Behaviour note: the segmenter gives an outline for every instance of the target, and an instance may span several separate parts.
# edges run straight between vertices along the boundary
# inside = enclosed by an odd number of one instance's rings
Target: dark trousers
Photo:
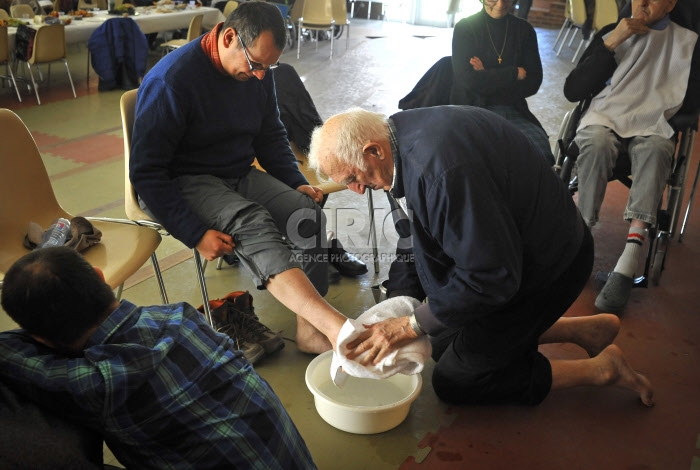
[[[585,237],[577,256],[564,273],[552,283],[531,294],[518,296],[503,310],[485,316],[460,329],[447,331],[431,340],[433,344],[433,357],[437,363],[433,373],[433,387],[438,397],[445,402],[456,404],[513,404],[536,405],[544,399],[551,389],[552,375],[550,362],[538,351],[539,337],[553,325],[568,309],[579,296],[591,273],[593,262],[593,240],[589,231],[585,228]]]

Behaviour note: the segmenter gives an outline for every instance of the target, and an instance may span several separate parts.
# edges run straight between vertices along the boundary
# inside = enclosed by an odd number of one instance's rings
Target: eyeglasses
[[[273,69],[277,68],[279,66],[279,62],[270,65],[266,67],[259,63],[251,61],[247,51],[247,49],[240,36],[237,31],[233,30],[235,31],[240,43],[250,68],[251,72],[259,71],[266,72]]]

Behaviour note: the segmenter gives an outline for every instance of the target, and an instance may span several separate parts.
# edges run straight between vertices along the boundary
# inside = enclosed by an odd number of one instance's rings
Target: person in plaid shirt
[[[2,307],[23,329],[0,333],[0,381],[16,393],[67,419],[101,435],[118,460],[128,468],[179,469],[238,468],[303,469],[316,468],[306,444],[269,384],[257,374],[228,336],[217,332],[210,327],[201,313],[186,303],[158,306],[138,307],[125,300],[118,301],[98,270],[94,269],[80,254],[68,247],[38,249],[22,257],[7,272],[2,289]]]

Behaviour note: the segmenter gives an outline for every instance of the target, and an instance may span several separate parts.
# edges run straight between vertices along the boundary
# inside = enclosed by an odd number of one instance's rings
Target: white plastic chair
[[[31,80],[39,106],[41,103],[38,90],[38,85],[33,75],[32,65],[49,64],[48,73],[48,81],[50,84],[51,63],[59,61],[63,63],[66,69],[73,93],[74,98],[78,98],[77,97],[67,61],[67,52],[65,38],[65,26],[61,24],[55,25],[45,25],[38,29],[34,38],[32,52],[32,56],[24,62],[26,63],[29,71]]]

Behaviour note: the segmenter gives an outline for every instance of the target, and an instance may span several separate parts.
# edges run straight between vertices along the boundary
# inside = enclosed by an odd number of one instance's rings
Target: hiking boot
[[[243,330],[234,322],[229,319],[236,313],[231,302],[225,301],[222,305],[210,311],[216,331],[228,335],[234,342],[235,347],[242,352],[247,360],[252,364],[256,362],[265,355],[265,349],[258,343],[249,341],[247,336]]]
[[[248,341],[256,343],[260,345],[264,348],[266,354],[271,354],[283,348],[285,344],[283,338],[278,334],[273,332],[265,325],[260,322],[256,314],[255,316],[253,305],[253,298],[248,291],[234,298],[233,302],[236,312],[234,322]]]

